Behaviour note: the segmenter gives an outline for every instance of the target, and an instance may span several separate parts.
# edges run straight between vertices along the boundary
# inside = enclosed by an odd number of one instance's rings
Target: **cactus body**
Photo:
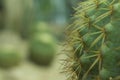
[[[12,32],[5,31],[5,32],[0,33],[0,67],[6,68],[10,68],[15,66],[19,64],[20,63],[22,59],[22,55],[20,51],[21,49],[20,50],[21,46],[20,48],[21,41],[20,37],[17,37],[19,36],[14,33],[10,33]]]
[[[54,57],[56,50],[55,46],[56,48],[56,41],[52,34],[50,32],[46,23],[40,22],[33,30],[30,42],[30,51],[31,55],[30,53],[30,59],[36,63],[40,65],[47,66],[49,66],[51,63]]]
[[[67,66],[68,65],[70,66],[68,71],[73,73],[70,76],[71,80],[95,80],[110,80],[119,75],[120,75],[120,65],[118,65],[120,59],[120,18],[120,0],[87,0],[83,2],[80,2],[79,6],[76,9],[75,7],[76,12],[74,15],[73,20],[74,18],[73,24],[71,24],[67,31],[69,33],[67,34],[68,38],[67,42],[72,48],[72,52],[68,53],[74,58],[68,58],[71,59],[71,62],[68,62]]]
[[[51,35],[47,34],[43,33],[45,34],[35,35],[35,37],[36,38],[32,39],[31,44],[31,49],[30,47],[31,53],[30,55],[32,60],[37,63],[41,65],[49,65],[53,59],[55,52],[55,46],[54,42],[52,38],[53,38]]]

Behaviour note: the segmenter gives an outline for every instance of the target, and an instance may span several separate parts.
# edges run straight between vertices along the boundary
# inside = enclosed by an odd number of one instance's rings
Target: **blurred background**
[[[64,74],[60,73],[62,69],[61,70],[61,65],[60,60],[64,58],[65,57],[61,52],[62,48],[61,44],[63,43],[65,39],[64,32],[65,28],[67,27],[71,20],[71,18],[74,12],[73,8],[77,6],[77,3],[81,0],[0,0],[0,80],[64,80],[68,77]]]

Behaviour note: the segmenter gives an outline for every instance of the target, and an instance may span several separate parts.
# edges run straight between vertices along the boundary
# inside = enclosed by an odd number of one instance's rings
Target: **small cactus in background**
[[[70,77],[67,79],[72,80],[114,80],[115,77],[120,75],[120,63],[119,65],[120,59],[120,0],[86,0],[84,1],[79,3],[79,5],[76,9],[75,7],[76,12],[74,15],[73,20],[74,18],[73,24],[71,24],[68,28],[66,32],[68,37],[66,43],[67,45],[71,47],[71,50],[66,50],[69,56],[66,61],[67,61],[67,64],[65,64],[65,68],[68,72]]]
[[[35,26],[35,29],[32,29],[33,31],[31,35],[32,35],[30,41],[30,59],[40,65],[46,65],[44,66],[49,65],[50,65],[51,61],[52,62],[54,55],[56,51],[56,41],[52,34],[50,33],[49,28],[47,24],[43,22],[41,22],[36,25],[38,26]]]
[[[23,39],[28,39],[29,37],[29,30],[31,26],[32,28],[32,24],[33,25],[35,20],[34,7],[34,0],[9,0],[11,1],[7,0],[2,0],[0,2],[2,1],[2,5],[3,9],[4,10],[0,11],[0,19],[1,17],[0,21],[2,26],[0,26],[2,28],[5,30],[5,29],[9,29],[20,34]],[[14,5],[12,4],[16,4],[16,8]]]
[[[32,35],[39,33],[38,34],[44,33],[48,33],[49,34],[50,33],[51,35],[51,31],[50,28],[46,22],[39,22],[34,26],[36,27],[31,27],[30,32],[31,32],[31,36]]]
[[[7,68],[9,68],[17,65],[21,62],[22,56],[20,52],[21,52],[20,49],[20,43],[21,39],[16,35],[13,33],[5,31],[6,32],[1,32],[0,35],[0,67]]]

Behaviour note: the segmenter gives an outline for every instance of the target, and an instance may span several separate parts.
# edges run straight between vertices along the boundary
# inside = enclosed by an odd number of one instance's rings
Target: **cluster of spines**
[[[73,52],[72,56],[75,56],[71,59],[73,59],[73,64],[69,65],[70,70],[77,75],[78,78],[77,79],[85,80],[90,76],[90,78],[95,79],[95,76],[97,79],[99,74],[100,75],[104,76],[102,73],[106,73],[107,76],[107,71],[105,72],[104,66],[108,65],[113,67],[107,67],[109,68],[116,68],[116,67],[111,66],[114,65],[112,63],[116,62],[115,57],[116,59],[116,55],[119,55],[118,52],[114,51],[116,48],[120,46],[118,42],[120,42],[120,39],[117,40],[113,38],[116,36],[117,36],[120,30],[119,27],[119,23],[118,25],[115,23],[120,21],[120,9],[119,11],[120,5],[120,1],[118,0],[87,0],[89,1],[81,2],[77,8],[75,8],[76,12],[73,18],[75,19],[73,23],[73,24],[70,25],[69,31],[70,31],[68,44],[72,46],[73,46]],[[105,59],[109,59],[112,58],[111,65],[110,62],[104,61],[104,58]],[[104,57],[104,53],[106,55],[110,55],[112,56],[105,57]],[[110,74],[109,76],[110,80],[112,76]],[[118,28],[118,30],[115,34],[114,31],[117,30]],[[118,45],[114,43],[114,42],[118,43]],[[112,71],[115,69],[111,69]],[[113,49],[113,52],[109,52],[112,51]],[[105,77],[103,80],[106,79]],[[91,80],[91,79],[87,79],[89,80]],[[91,74],[91,76],[89,75]],[[93,77],[92,75],[93,73]],[[108,72],[109,74],[109,71]]]

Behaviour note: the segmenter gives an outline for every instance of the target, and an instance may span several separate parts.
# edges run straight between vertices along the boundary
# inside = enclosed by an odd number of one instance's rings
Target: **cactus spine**
[[[68,37],[66,42],[68,43],[66,44],[72,47],[72,51],[71,49],[69,55],[70,56],[72,57],[68,57],[66,66],[67,67],[66,69],[70,74],[69,80],[113,80],[116,76],[120,75],[120,67],[119,63],[120,59],[120,18],[120,0],[85,0],[87,1],[80,2],[77,8],[75,8],[76,12],[73,16],[73,22],[68,28],[66,32],[68,33],[67,35]]]

